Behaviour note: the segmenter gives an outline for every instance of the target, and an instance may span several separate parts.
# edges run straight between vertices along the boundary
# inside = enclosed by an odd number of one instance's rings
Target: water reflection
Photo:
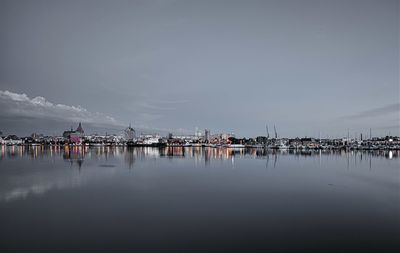
[[[75,164],[77,164],[77,165],[80,170],[84,161],[85,153],[86,155],[85,149],[87,152],[87,148],[77,147],[75,147],[69,148],[67,145],[63,153],[63,159],[70,162],[71,166]]]
[[[106,159],[124,156],[125,162],[131,169],[137,159],[171,158],[190,158],[199,161],[204,161],[206,165],[210,164],[212,160],[232,160],[232,157],[263,159],[269,160],[273,159],[275,167],[279,156],[305,157],[319,157],[320,161],[325,157],[340,157],[345,158],[350,162],[358,163],[356,161],[370,160],[371,158],[396,159],[400,158],[400,151],[376,150],[362,151],[354,150],[350,151],[340,150],[268,150],[251,148],[247,149],[217,148],[191,147],[168,147],[162,148],[140,147],[131,148],[123,147],[79,147],[67,147],[57,146],[53,147],[37,146],[1,146],[0,161],[6,159],[18,159],[22,158],[39,159],[44,159],[60,157],[71,164],[81,168],[86,158],[97,158],[102,157]]]
[[[306,163],[313,162],[312,166],[325,167],[334,166],[348,170],[359,167],[372,169],[382,166],[382,161],[389,161],[400,157],[399,151],[358,151],[310,150],[306,151],[290,150],[236,149],[223,148],[179,147],[153,148],[148,147],[138,148],[114,147],[98,147],[94,148],[84,147],[57,147],[29,146],[11,147],[1,146],[0,161],[0,174],[3,178],[0,187],[0,200],[8,201],[21,198],[25,198],[29,195],[39,195],[50,190],[79,187],[82,183],[86,183],[94,178],[98,178],[111,176],[119,169],[127,169],[132,173],[138,160],[142,164],[151,161],[166,159],[176,162],[180,160],[187,162],[194,161],[194,166],[213,167],[224,164],[233,169],[249,167],[246,160],[263,160],[259,164],[268,170],[287,166],[290,161],[292,166],[299,166]],[[32,160],[45,162],[45,167],[51,165],[53,169],[43,171],[34,169],[44,164],[32,163]],[[9,162],[18,161],[24,165],[24,171],[15,170],[15,164]],[[66,174],[65,170],[72,168],[71,172]],[[83,168],[98,168],[95,170],[87,170]]]
[[[378,237],[370,232],[372,228],[387,241],[398,242],[399,228],[399,151],[315,151],[209,148],[188,147],[146,148],[100,147],[8,147],[2,146],[0,154],[0,210],[1,224],[0,233],[5,236],[3,240],[11,249],[18,249],[19,245],[27,245],[27,248],[10,252],[24,252],[36,245],[46,245],[54,240],[64,246],[73,241],[90,249],[100,241],[105,243],[104,249],[115,249],[115,245],[130,243],[133,250],[145,253],[150,241],[164,242],[163,248],[173,244],[173,252],[180,251],[182,242],[188,240],[190,245],[200,238],[204,238],[203,246],[215,241],[215,235],[226,236],[219,240],[222,249],[243,238],[256,238],[256,241],[243,241],[236,247],[249,247],[255,243],[261,246],[277,242],[278,247],[293,242],[305,241],[311,245],[318,241],[329,243],[339,235],[345,235],[341,243],[346,246],[354,240],[354,235],[363,239],[363,243],[376,242]],[[72,248],[67,252],[80,251]],[[142,242],[146,242],[140,247],[135,247]],[[160,252],[159,247],[151,252]],[[266,238],[273,238],[266,244]],[[36,232],[42,227],[41,233]]]

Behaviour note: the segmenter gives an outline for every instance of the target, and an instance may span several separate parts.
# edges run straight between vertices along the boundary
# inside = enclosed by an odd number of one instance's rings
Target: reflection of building
[[[136,157],[134,153],[134,150],[130,148],[129,148],[123,153],[125,153],[124,160],[125,158],[125,162],[128,166],[130,170],[132,168],[134,163],[135,163]]]
[[[80,144],[84,135],[84,131],[81,124],[80,122],[76,130],[74,131],[71,126],[71,130],[69,131],[64,131],[63,133],[63,137],[67,139],[71,143]]]
[[[70,162],[71,164],[71,165],[75,163],[78,165],[79,169],[80,169],[84,161],[85,154],[85,150],[79,146],[77,147],[69,148],[67,145],[66,147],[63,154],[63,159]]]

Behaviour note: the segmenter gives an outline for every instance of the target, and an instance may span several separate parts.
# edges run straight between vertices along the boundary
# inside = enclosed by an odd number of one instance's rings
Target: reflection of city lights
[[[1,145],[1,157],[3,158],[5,155],[5,146],[3,145]]]
[[[158,148],[146,147],[137,147],[133,148],[109,146],[100,146],[98,147],[58,145],[53,146],[37,145],[30,146],[26,145],[18,146],[11,146],[1,145],[0,160],[22,157],[29,157],[32,159],[40,159],[44,157],[61,158],[75,164],[83,164],[84,158],[97,159],[115,157],[123,157],[129,168],[133,167],[134,162],[138,159],[142,160],[151,159],[158,159],[164,157],[194,159],[195,164],[200,164],[203,160],[208,165],[212,164],[212,161],[219,160],[231,162],[234,166],[234,158],[246,157],[254,159],[268,159],[269,155],[278,156],[286,156],[291,155],[297,157],[303,157],[305,158],[314,156],[318,158],[320,163],[324,161],[323,157],[334,155],[343,159],[357,159],[357,164],[369,161],[363,157],[380,157],[388,159],[396,159],[400,157],[400,150],[376,150],[364,151],[354,150],[350,151],[340,150],[287,150],[283,151],[277,150],[270,150],[250,148],[239,148],[239,149],[224,147],[219,148],[211,147],[182,147],[178,146]]]

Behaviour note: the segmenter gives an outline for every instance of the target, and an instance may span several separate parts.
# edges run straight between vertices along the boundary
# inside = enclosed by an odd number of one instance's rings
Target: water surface
[[[342,252],[366,250],[379,252],[388,251],[398,252],[400,245],[400,184],[399,153],[393,151],[363,152],[335,152],[331,151],[283,152],[256,150],[240,150],[205,148],[92,148],[77,148],[9,147],[1,146],[0,158],[0,252],[86,252],[90,250],[100,252],[233,252],[298,251],[310,250]]]

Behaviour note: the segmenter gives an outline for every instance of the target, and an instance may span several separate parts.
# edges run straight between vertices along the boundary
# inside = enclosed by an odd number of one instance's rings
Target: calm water
[[[321,251],[352,252],[363,250],[382,252],[400,252],[400,154],[396,152],[267,152],[252,150],[235,151],[227,149],[182,148],[166,149],[136,148],[53,149],[10,147],[2,146],[0,154],[0,252],[86,252],[90,250],[108,252],[230,252],[234,251],[249,252],[317,250]]]

